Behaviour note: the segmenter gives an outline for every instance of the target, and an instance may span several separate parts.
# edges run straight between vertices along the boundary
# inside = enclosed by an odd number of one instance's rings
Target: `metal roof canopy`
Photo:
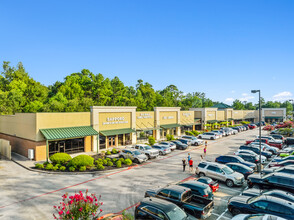
[[[161,128],[167,129],[176,127],[180,127],[182,125],[178,124],[168,124],[164,125],[160,125]]]
[[[265,116],[265,119],[283,119],[283,116]]]
[[[66,139],[82,137],[89,136],[98,135],[99,133],[94,129],[90,126],[80,126],[78,127],[70,127],[56,128],[40,129],[41,132],[46,139],[47,140],[55,140]]]
[[[125,134],[135,132],[135,130],[130,128],[124,128],[126,129],[122,129],[108,130],[101,131],[98,133],[100,133],[104,136],[110,136],[114,135]]]

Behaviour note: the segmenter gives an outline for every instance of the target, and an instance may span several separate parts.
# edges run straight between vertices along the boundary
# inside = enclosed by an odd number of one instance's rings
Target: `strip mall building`
[[[90,112],[56,113],[17,113],[14,115],[6,115],[0,116],[0,139],[10,140],[12,151],[28,157],[28,149],[34,149],[34,160],[38,161],[44,160],[51,155],[57,152],[65,152],[69,153],[86,152],[104,150],[110,147],[124,146],[134,144],[138,142],[146,143],[149,136],[153,136],[157,141],[165,139],[167,134],[173,134],[175,137],[183,135],[186,130],[200,130],[208,123],[212,123],[224,121],[229,121],[237,123],[243,120],[248,120],[254,122],[258,121],[258,111],[233,110],[227,106],[220,105],[209,108],[192,108],[188,111],[181,111],[179,107],[155,107],[153,111],[136,112],[136,107],[92,106]],[[262,120],[269,121],[284,121],[286,118],[286,109],[262,109]]]

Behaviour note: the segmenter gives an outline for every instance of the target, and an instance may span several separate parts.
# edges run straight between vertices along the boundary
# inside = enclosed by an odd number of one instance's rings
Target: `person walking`
[[[190,172],[193,172],[193,162],[192,158],[190,158],[189,163]]]
[[[204,157],[206,157],[207,147],[206,145],[204,148]]]
[[[182,161],[183,165],[183,172],[185,172],[185,168],[187,163],[185,158],[184,157]]]
[[[187,156],[188,164],[191,158],[190,153],[188,153],[188,158]]]

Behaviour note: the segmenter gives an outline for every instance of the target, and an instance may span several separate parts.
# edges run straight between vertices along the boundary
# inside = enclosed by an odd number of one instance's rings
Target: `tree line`
[[[73,73],[65,77],[63,82],[56,81],[53,85],[45,86],[31,78],[20,61],[15,67],[10,66],[9,62],[3,61],[3,70],[0,76],[0,114],[11,114],[25,112],[82,112],[89,111],[91,106],[137,106],[137,111],[152,111],[154,107],[181,107],[184,111],[192,107],[195,108],[210,107],[217,103],[206,97],[205,93],[200,92],[196,92],[185,94],[174,85],[170,85],[162,90],[155,90],[151,84],[140,79],[137,82],[136,86],[126,86],[117,76],[112,79],[106,78],[101,74],[93,74],[90,70],[86,69],[81,70],[81,72]],[[252,103],[245,103],[235,100],[233,107],[237,109],[257,109]],[[284,103],[279,103],[279,107],[283,107]],[[267,102],[265,105],[271,103]]]

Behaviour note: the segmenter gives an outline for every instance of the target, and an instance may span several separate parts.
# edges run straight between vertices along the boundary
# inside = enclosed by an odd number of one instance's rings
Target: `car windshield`
[[[134,155],[138,155],[142,154],[138,151],[134,151],[134,153],[133,151]]]
[[[175,207],[175,208],[166,213],[170,220],[171,219],[176,219],[183,220],[187,218],[187,214],[181,209],[179,207]]]
[[[252,203],[259,199],[260,196],[256,196],[254,197],[253,197],[247,200],[248,205],[250,203]]]
[[[152,149],[150,146],[145,146],[145,150],[149,150]]]
[[[181,142],[179,141],[173,141],[173,143],[181,144]]]
[[[225,167],[222,169],[226,174],[231,174],[235,172],[230,168],[228,167]]]

